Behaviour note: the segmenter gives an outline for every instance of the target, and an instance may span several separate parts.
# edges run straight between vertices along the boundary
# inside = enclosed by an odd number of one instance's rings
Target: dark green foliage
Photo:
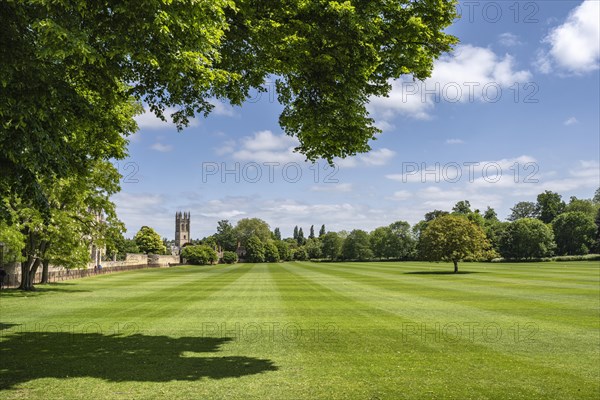
[[[301,246],[294,250],[293,255],[293,259],[299,261],[303,261],[308,260],[308,253],[305,248],[306,247]]]
[[[218,255],[214,249],[207,245],[193,245],[189,246],[185,246],[182,251],[181,255],[188,263],[196,265],[205,265],[212,264],[218,261]]]
[[[492,208],[488,206],[483,216],[483,218],[487,221],[498,221],[498,219],[496,211]]]
[[[320,229],[319,232],[319,238],[323,237],[326,233],[326,229],[324,224],[323,224]]]
[[[222,220],[218,222],[217,231],[215,236],[216,242],[220,248],[226,251],[236,251],[238,241],[234,227],[230,224],[228,220]]]
[[[497,220],[487,220],[483,227],[485,233],[487,238],[490,243],[492,248],[496,253],[500,254],[500,241],[506,229],[509,224],[508,222],[501,222]]]
[[[305,244],[306,240],[304,236],[303,230],[301,226],[298,231],[297,238],[297,240],[298,246],[302,246]]]
[[[464,200],[457,202],[455,206],[453,207],[452,212],[456,214],[460,214],[467,215],[471,213],[472,212],[470,208],[471,206],[469,201],[467,200]]]
[[[505,259],[530,259],[546,257],[552,255],[555,245],[552,229],[538,219],[530,218],[521,218],[509,224],[506,228],[500,239],[499,247],[500,253]]]
[[[565,211],[566,204],[562,200],[562,196],[557,193],[553,192],[547,190],[537,196],[536,211],[539,219],[543,222],[547,224],[552,222],[558,215]]]
[[[278,252],[279,256],[282,261],[288,261],[292,260],[292,251],[291,251],[289,243],[288,243],[284,241],[276,241],[275,244],[277,247]]]
[[[245,248],[246,250],[246,260],[249,262],[260,263],[265,261],[265,247],[262,241],[256,235],[252,235],[247,241]]]
[[[572,195],[569,202],[565,208],[564,212],[582,212],[590,217],[594,218],[598,209],[600,209],[600,204],[596,204],[593,200],[589,199],[579,199]]]
[[[559,255],[587,255],[594,246],[595,242],[596,226],[592,217],[583,212],[565,212],[554,219],[552,223],[556,247],[556,253]]]
[[[343,243],[343,239],[335,232],[328,232],[321,238],[322,244],[322,256],[332,261],[337,260],[341,253]]]
[[[597,213],[594,221],[596,226],[596,236],[595,251],[596,253],[600,253],[600,208]]]
[[[511,214],[507,217],[508,221],[515,221],[522,218],[537,218],[538,214],[537,208],[535,203],[522,201],[517,203],[512,209],[511,207]]]
[[[309,238],[306,242],[305,246],[304,246],[307,252],[308,256],[309,259],[314,260],[320,259],[322,256],[322,244],[320,239],[316,238]]]
[[[242,247],[247,247],[247,242],[251,236],[256,236],[262,243],[266,243],[271,237],[271,232],[268,224],[264,221],[260,219],[256,218],[247,218],[239,220],[235,228],[235,232],[236,236]]]
[[[371,259],[373,257],[373,253],[370,247],[370,243],[369,234],[362,230],[353,230],[343,242],[341,257],[345,260],[354,260],[363,261]]]
[[[222,259],[224,263],[229,264],[233,264],[237,262],[238,261],[238,257],[236,252],[230,251],[224,251],[223,254]]]
[[[271,263],[280,261],[280,257],[277,246],[274,242],[270,240],[264,246],[264,260]]]

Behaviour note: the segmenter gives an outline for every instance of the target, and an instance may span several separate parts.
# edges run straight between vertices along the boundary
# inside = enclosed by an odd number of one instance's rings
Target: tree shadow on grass
[[[459,271],[456,273],[452,271],[441,271],[438,270],[434,271],[418,271],[406,272],[403,274],[416,275],[457,275],[472,274],[479,273],[481,272],[475,271]]]
[[[138,334],[128,336],[91,333],[48,332],[18,332],[6,336],[0,343],[0,390],[10,389],[21,383],[41,378],[56,378],[91,377],[113,382],[135,381],[140,382],[194,381],[204,378],[218,379],[239,377],[279,370],[271,360],[240,356],[208,357],[204,353],[215,353],[219,351],[220,346],[232,340],[231,338],[202,337],[189,337],[173,338],[165,336],[149,336]]]
[[[76,289],[69,287],[76,285],[72,283],[67,283],[61,282],[59,283],[39,284],[35,285],[35,289],[30,291],[24,291],[17,288],[3,289],[0,293],[0,297],[5,298],[10,298],[33,297],[41,296],[53,293],[72,293],[91,292],[91,290]]]
[[[20,324],[5,323],[1,323],[0,321],[0,331],[7,330],[19,325]],[[0,362],[0,369],[2,365]],[[1,359],[0,361],[1,363]]]

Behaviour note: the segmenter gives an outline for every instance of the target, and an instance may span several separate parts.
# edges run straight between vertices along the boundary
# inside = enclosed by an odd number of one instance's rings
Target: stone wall
[[[179,264],[180,260],[179,256],[166,255],[127,254],[125,260],[119,261],[105,261],[101,262],[102,269],[97,269],[94,262],[89,262],[86,268],[68,271],[65,267],[49,265],[49,275],[52,281],[68,279],[85,276],[89,274],[108,273],[116,271],[141,268],[150,267],[166,267]],[[20,282],[21,274],[21,267],[20,263],[5,264],[3,267],[7,274],[5,281],[6,286],[16,286]],[[37,273],[36,282],[41,278],[42,267],[40,266]]]
[[[149,266],[169,266],[172,264],[179,264],[180,260],[179,256],[167,255],[148,255],[147,260]]]

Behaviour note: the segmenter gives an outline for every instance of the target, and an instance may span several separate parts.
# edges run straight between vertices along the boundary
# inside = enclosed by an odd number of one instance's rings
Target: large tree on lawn
[[[458,273],[458,263],[463,260],[468,259],[476,259],[483,256],[490,248],[490,244],[481,228],[477,225],[464,217],[451,215],[446,215],[436,218],[428,223],[427,227],[421,234],[419,240],[419,248],[422,258],[433,261],[452,261],[454,265],[454,272]]]
[[[36,208],[48,211],[47,201],[40,187],[41,180],[71,176],[87,169],[90,162],[124,157],[125,137],[136,129],[132,118],[114,112],[117,106],[132,99],[145,105],[151,112],[166,120],[168,112],[178,128],[184,128],[195,114],[210,114],[216,101],[224,100],[236,105],[242,104],[255,90],[264,91],[268,77],[277,77],[274,88],[283,107],[279,122],[285,133],[299,139],[298,151],[310,159],[343,157],[370,150],[369,142],[379,132],[365,107],[371,97],[389,95],[392,79],[408,74],[419,80],[430,76],[434,59],[449,51],[457,39],[444,32],[457,16],[455,0],[379,0],[344,2],[321,0],[310,1],[300,0],[277,1],[247,0],[178,1],[148,0],[141,7],[137,2],[68,0],[35,0],[26,2],[0,1],[0,173],[0,194],[4,196],[13,193],[34,202]],[[6,207],[0,203],[3,218],[7,218]]]
[[[15,195],[11,196],[6,203],[25,240],[22,250],[21,276],[22,276],[20,288],[24,290],[34,290],[34,278],[40,266],[46,269],[50,263],[68,268],[85,267],[90,260],[90,246],[94,244],[99,247],[105,245],[112,232],[124,230],[121,222],[117,219],[114,205],[110,200],[110,196],[119,190],[119,174],[112,164],[102,161],[95,161],[86,173],[56,180],[43,180],[40,185],[44,195],[48,202],[48,216],[43,215],[28,199],[22,199]]]

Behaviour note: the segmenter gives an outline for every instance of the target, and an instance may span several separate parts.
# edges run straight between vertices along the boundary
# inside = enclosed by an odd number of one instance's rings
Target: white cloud
[[[387,132],[393,130],[395,127],[395,125],[390,123],[390,122],[384,120],[383,120],[376,121],[375,126],[375,127],[379,128],[382,132]]]
[[[385,165],[394,157],[396,153],[392,150],[385,148],[377,150],[373,150],[368,153],[359,156],[360,160],[367,166],[380,166]]]
[[[347,193],[353,191],[353,185],[350,183],[340,183],[336,184],[325,184],[312,186],[310,190],[316,192],[334,192]]]
[[[200,215],[204,217],[211,218],[225,219],[229,219],[244,215],[246,215],[246,212],[237,210],[227,210],[229,211],[224,211],[209,213],[201,213]]]
[[[573,9],[563,24],[553,29],[542,41],[550,46],[549,50],[538,53],[537,65],[541,72],[550,73],[555,65],[560,71],[565,71],[570,73],[579,74],[597,70],[599,66],[600,52],[600,2],[596,0],[587,0]]]
[[[132,237],[144,225],[151,226],[157,230],[163,228],[174,226],[170,211],[166,208],[167,201],[164,196],[155,194],[145,193],[133,193],[121,192],[114,195],[111,199],[115,204],[120,219],[126,223],[127,231],[127,236]]]
[[[436,186],[431,186],[419,191],[415,194],[419,200],[417,207],[420,208],[423,213],[435,209],[450,211],[457,202],[463,200],[469,200],[472,210],[477,209],[484,210],[487,206],[496,207],[502,204],[503,197],[501,194],[483,193],[475,191],[468,187],[463,187],[454,189],[446,190]]]
[[[573,125],[579,123],[579,122],[575,117],[571,117],[564,121],[564,125],[568,126]]]
[[[514,183],[514,173],[515,165],[520,167],[521,169],[531,164],[536,165],[536,159],[530,156],[524,155],[519,157],[490,161],[481,160],[475,161],[419,163],[409,162],[402,163],[401,172],[393,174],[388,174],[384,176],[390,180],[403,183],[467,183],[472,184],[476,187],[483,187],[491,185],[494,187],[509,187],[520,182]]]
[[[223,116],[233,117],[237,115],[235,111],[234,107],[231,106],[217,99],[212,99],[208,102],[214,106],[214,107],[211,113],[212,115]]]
[[[156,151],[165,153],[166,152],[170,152],[173,150],[173,146],[169,145],[166,145],[159,142],[152,144],[151,149],[152,149]]]
[[[300,144],[297,139],[284,134],[276,134],[268,130],[257,132],[250,136],[247,136],[236,142],[232,140],[225,141],[221,147],[216,149],[217,155],[231,154],[234,159],[241,161],[249,161],[262,163],[271,162],[284,164],[293,162],[302,163],[306,162],[305,156],[293,151]],[[342,159],[338,158],[334,159],[334,164],[340,168],[351,168],[359,166],[382,166],[387,164],[396,154],[394,151],[387,148],[373,150],[368,153]]]
[[[518,36],[509,32],[507,32],[499,35],[498,42],[502,45],[506,47],[510,47],[517,46],[522,44],[519,40]]]
[[[464,141],[460,139],[447,139],[446,142],[446,144],[453,145],[460,144],[464,144]]]
[[[232,139],[228,140],[226,140],[220,147],[216,149],[216,154],[220,156],[227,154],[233,153],[235,150],[236,141]]]
[[[386,165],[396,156],[396,152],[387,148],[380,148],[382,149],[371,150],[370,152],[342,159],[338,158],[334,159],[334,164],[340,168],[353,168],[361,166],[373,167]]]
[[[387,198],[391,200],[396,200],[400,201],[409,199],[409,198],[413,197],[413,194],[411,192],[404,190],[400,191],[397,191],[390,197]]]
[[[569,170],[569,176],[566,178],[562,178],[551,180],[541,181],[539,186],[545,190],[550,190],[562,193],[575,190],[588,189],[593,190],[599,187],[600,183],[600,163],[596,160],[590,161],[580,160],[577,167]]]
[[[251,136],[241,139],[240,148],[233,152],[233,157],[238,160],[244,161],[265,162],[276,162],[280,163],[299,162],[304,161],[304,156],[294,152],[294,148],[298,146],[299,143],[297,139],[284,134],[275,134],[268,130],[257,132]]]
[[[134,118],[136,121],[140,129],[152,130],[156,129],[175,128],[175,126],[170,115],[178,111],[174,108],[167,108],[164,113],[166,120],[165,122],[160,119],[153,113],[147,110],[142,114]],[[198,121],[195,119],[190,119],[188,127],[198,126]]]
[[[388,97],[372,97],[367,108],[379,124],[390,124],[389,120],[398,114],[424,120],[431,118],[431,112],[437,103],[445,102],[450,103],[463,103],[479,101],[488,102],[494,102],[499,100],[500,90],[510,86],[517,82],[525,82],[532,77],[529,71],[516,69],[514,58],[510,55],[499,56],[490,49],[468,45],[457,46],[455,53],[438,59],[435,63],[431,77],[422,82],[406,77],[391,82],[392,89]]]

